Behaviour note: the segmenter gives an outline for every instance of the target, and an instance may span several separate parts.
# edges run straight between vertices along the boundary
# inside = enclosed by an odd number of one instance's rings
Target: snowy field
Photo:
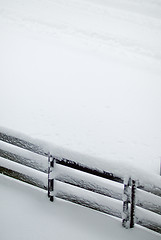
[[[161,31],[161,0],[140,0],[134,1],[120,0],[80,0],[39,0],[30,0],[26,1],[14,0],[0,0],[0,29],[1,33],[0,44],[0,77],[1,85],[0,104],[1,114],[0,125],[27,134],[32,137],[41,139],[65,148],[93,156],[114,161],[126,161],[158,174],[161,154],[160,146],[161,140]]]
[[[45,192],[36,188],[1,175],[0,176],[0,208],[1,212],[0,217],[0,235],[2,240],[20,240],[18,239],[27,240],[31,239],[38,240],[48,240],[52,239],[61,240],[83,240],[81,239],[88,240],[90,239],[95,240],[116,240],[120,239],[141,240],[159,240],[161,235],[151,231],[137,226],[131,230],[127,230],[121,227],[121,220],[120,220],[98,212],[66,202],[62,200],[56,199],[54,203],[52,203],[48,200]]]

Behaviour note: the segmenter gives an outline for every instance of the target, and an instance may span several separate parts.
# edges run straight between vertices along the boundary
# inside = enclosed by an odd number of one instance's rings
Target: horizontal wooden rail
[[[161,216],[158,214],[151,212],[139,207],[136,207],[136,215],[135,213],[136,224],[137,224],[149,229],[161,234]]]
[[[81,189],[77,187],[66,184],[61,183],[56,181],[55,185],[55,196],[62,199],[87,207],[98,211],[104,213],[120,218],[122,218],[122,202],[118,200],[114,200],[110,198],[106,197],[96,193],[93,193],[87,190]]]
[[[147,192],[152,193],[160,197],[161,197],[161,187],[154,185],[156,184],[146,183],[148,184],[144,183],[139,183],[138,188],[139,189],[143,190]]]
[[[40,162],[36,161],[35,161],[34,157],[33,159],[29,158],[23,156],[23,152],[19,155],[7,150],[3,150],[1,144],[0,145],[0,157],[2,157],[14,162],[16,162],[22,164],[22,165],[30,167],[36,170],[38,170],[42,172],[47,173],[47,167],[43,166],[45,165],[45,160],[43,165],[41,162],[40,160]]]
[[[26,141],[20,138],[16,137],[0,132],[0,140],[10,144],[12,144],[21,148],[23,148],[32,152],[45,156],[47,156],[47,154],[42,147],[28,141]]]
[[[136,206],[138,206],[147,210],[151,211],[160,215],[161,215],[161,197],[158,196],[145,191],[143,191],[139,189],[137,189],[137,195],[136,202]]]
[[[136,224],[140,225],[141,226],[149,229],[156,232],[161,234],[161,225],[155,221],[147,221],[147,219],[146,218],[141,220],[139,220],[136,216]]]
[[[77,163],[74,161],[63,158],[61,159],[56,159],[56,163],[61,165],[65,166],[81,171],[92,174],[93,175],[101,177],[107,179],[121,183],[123,183],[123,178],[119,177],[112,173],[106,171],[102,171],[98,169],[92,168],[89,167],[80,163]]]
[[[22,173],[15,171],[11,169],[0,166],[0,173],[13,178],[21,181],[32,185],[43,189],[47,190],[47,185],[46,187],[42,181]]]
[[[64,166],[58,164],[58,166],[56,163],[55,170],[56,171],[55,178],[57,180],[66,183],[97,193],[119,200],[122,200],[122,196],[123,186],[122,184],[115,182],[110,181],[112,180],[105,179],[94,175]]]

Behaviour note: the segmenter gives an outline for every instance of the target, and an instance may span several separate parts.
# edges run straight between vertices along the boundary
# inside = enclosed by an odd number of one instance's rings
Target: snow
[[[161,50],[160,46],[161,36],[161,7],[159,1],[109,1],[87,1],[71,0],[67,2],[55,0],[51,1],[20,1],[0,0],[0,27],[1,31],[0,50],[1,54],[0,58],[1,68],[0,72],[1,86],[0,106],[1,110],[1,126],[19,131],[35,138],[41,139],[78,152],[113,161],[125,161],[158,174],[161,154],[160,150],[161,122],[160,106],[161,102],[161,85],[160,81],[161,71],[160,65],[161,61]]]
[[[54,203],[51,203],[47,198],[47,193],[44,191],[10,178],[0,175],[0,212],[1,210],[0,219],[0,232],[2,240],[15,239],[21,239],[26,240],[32,238],[36,240],[46,239],[47,240],[52,238],[61,240],[72,239],[91,239],[95,240],[102,239],[100,240],[109,239],[129,239],[133,240],[137,239],[139,240],[143,239],[148,240],[159,240],[161,235],[137,226],[131,230],[124,229],[121,225],[121,221],[116,218],[82,207],[64,201],[56,198]]]

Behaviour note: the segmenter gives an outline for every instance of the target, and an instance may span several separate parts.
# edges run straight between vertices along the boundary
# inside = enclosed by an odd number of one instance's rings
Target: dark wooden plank
[[[63,158],[61,159],[56,159],[56,163],[61,165],[65,166],[81,171],[94,175],[100,177],[114,181],[121,183],[123,183],[123,179],[120,177],[116,176],[112,173],[110,173],[106,171],[98,170],[100,169],[91,168],[80,163],[77,163],[74,161]]]
[[[160,215],[161,215],[161,197],[158,196],[148,192],[144,191],[140,190],[142,189],[137,189],[137,197],[136,206],[138,206],[147,210],[151,211]]]
[[[21,148],[23,148],[32,152],[45,156],[47,156],[47,154],[42,147],[28,141],[26,141],[17,137],[16,137],[0,132],[0,140],[8,143],[12,144]]]
[[[104,213],[115,217],[121,218],[121,214],[119,212],[115,212],[111,210],[106,206],[96,205],[93,203],[88,201],[88,200],[86,201],[81,199],[81,200],[75,197],[76,196],[67,195],[59,193],[55,196],[55,197],[71,202],[88,208]]]
[[[122,200],[122,197],[123,185],[119,183],[114,182],[110,180],[106,179],[81,171],[69,167],[56,164],[56,167],[55,172],[56,170],[55,179],[58,181],[82,188],[93,192],[119,200]]]
[[[12,161],[23,165],[26,166],[30,167],[36,170],[38,170],[42,172],[47,173],[47,169],[43,166],[37,162],[31,159],[26,158],[22,156],[15,154],[9,151],[7,151],[0,149],[0,157],[3,157],[4,158]]]
[[[145,219],[141,219],[141,220],[136,217],[136,223],[144,227],[156,232],[161,234],[161,224],[160,223],[156,223],[156,222]]]
[[[70,192],[69,188],[66,192],[66,190],[61,191],[57,190],[55,194],[55,197],[80,205],[97,211],[111,215],[116,217],[121,218],[122,214],[121,209],[120,209],[113,205],[114,206],[109,205],[108,199],[107,197],[107,201],[102,201],[101,203],[99,196],[97,198],[96,196],[93,198],[88,198],[85,193],[81,196],[81,197],[74,193],[75,192]],[[120,203],[121,205],[121,200]],[[85,189],[84,191],[86,191]]]
[[[26,175],[12,170],[4,167],[0,166],[0,173],[16,179],[21,181],[32,185],[43,189],[47,190],[47,185],[46,187],[42,181],[32,177]]]
[[[72,185],[73,186],[79,187],[83,189],[97,193],[105,196],[113,198],[113,199],[122,200],[122,194],[121,194],[118,192],[114,190],[113,191],[109,190],[111,191],[108,190],[108,186],[107,184],[107,188],[101,187],[101,186],[96,184],[94,185],[95,184],[90,184],[90,182],[82,181],[80,178],[80,180],[72,178],[73,177],[67,178],[69,177],[64,178],[62,177],[56,176],[55,180]],[[95,187],[96,185],[96,189]]]
[[[154,183],[153,185],[147,184],[140,184],[140,186],[139,184],[137,188],[145,191],[156,195],[160,197],[161,197],[161,187],[157,186],[156,187]]]

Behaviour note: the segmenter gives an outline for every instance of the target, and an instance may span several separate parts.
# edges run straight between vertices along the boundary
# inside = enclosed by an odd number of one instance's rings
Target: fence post
[[[135,211],[136,197],[136,181],[134,180],[132,180],[131,193],[131,207],[130,222],[130,228],[133,228],[135,223]]]
[[[129,223],[130,217],[129,210],[130,196],[130,192],[131,178],[127,179],[124,179],[124,185],[123,200],[123,211],[122,222],[122,226],[126,228],[129,228]]]
[[[53,174],[54,166],[54,159],[50,153],[48,153],[48,196],[53,203],[54,199],[54,178]]]
[[[126,228],[133,228],[135,223],[135,213],[136,195],[136,181],[130,178],[124,180],[124,185],[123,202],[123,211],[122,222],[122,226]],[[129,210],[129,206],[131,202],[130,212]]]

